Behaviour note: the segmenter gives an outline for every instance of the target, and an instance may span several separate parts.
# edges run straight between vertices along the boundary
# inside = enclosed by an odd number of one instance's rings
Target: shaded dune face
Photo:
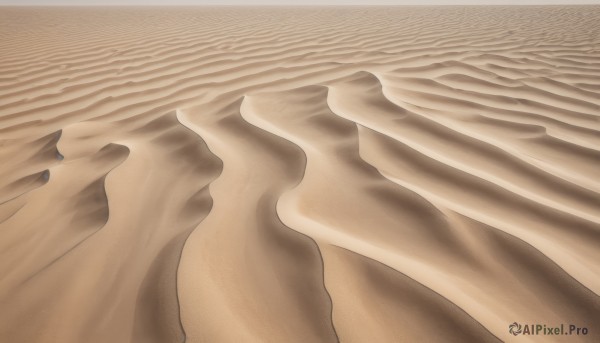
[[[520,341],[600,342],[600,182],[600,6],[494,7],[292,8],[197,8],[193,9],[107,8],[8,8],[0,10],[0,280],[0,342],[22,343],[189,342],[481,342]],[[586,336],[512,336],[507,326],[515,321],[523,324],[574,325],[590,329]]]

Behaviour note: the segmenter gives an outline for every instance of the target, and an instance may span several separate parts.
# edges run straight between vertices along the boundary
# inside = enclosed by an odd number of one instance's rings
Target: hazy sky
[[[462,4],[485,5],[492,4],[505,5],[509,4],[524,5],[547,4],[600,4],[600,0],[324,0],[320,1],[316,0],[258,0],[254,1],[246,0],[87,0],[0,0],[0,5],[296,5],[300,4],[305,5],[417,5],[421,4],[426,5],[443,5]]]

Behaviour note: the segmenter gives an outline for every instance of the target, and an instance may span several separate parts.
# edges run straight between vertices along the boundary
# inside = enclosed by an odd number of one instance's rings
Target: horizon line
[[[461,4],[319,4],[297,5],[291,4],[287,5],[283,4],[256,4],[252,5],[234,4],[111,4],[107,5],[95,4],[10,4],[0,4],[0,7],[419,7],[442,6],[446,7],[459,6],[472,6],[476,7],[491,6],[514,6],[525,7],[548,6],[600,6],[600,3],[566,3],[556,4],[558,3],[538,4],[474,4],[465,3]]]

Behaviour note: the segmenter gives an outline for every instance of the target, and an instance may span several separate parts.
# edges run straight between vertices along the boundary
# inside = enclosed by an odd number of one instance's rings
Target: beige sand
[[[0,343],[353,342],[600,342],[600,6],[548,7],[242,8],[0,8]],[[572,324],[589,329],[587,336],[513,336],[507,326],[513,323]]]

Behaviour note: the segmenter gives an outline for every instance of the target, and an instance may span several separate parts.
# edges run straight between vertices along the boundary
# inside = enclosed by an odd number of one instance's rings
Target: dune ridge
[[[471,6],[424,7],[56,8],[0,7],[0,264],[0,343],[138,342],[142,343],[247,342],[538,342],[539,336],[515,336],[507,330],[511,322],[587,327],[588,335],[541,337],[550,342],[600,342],[600,182],[600,6]]]

